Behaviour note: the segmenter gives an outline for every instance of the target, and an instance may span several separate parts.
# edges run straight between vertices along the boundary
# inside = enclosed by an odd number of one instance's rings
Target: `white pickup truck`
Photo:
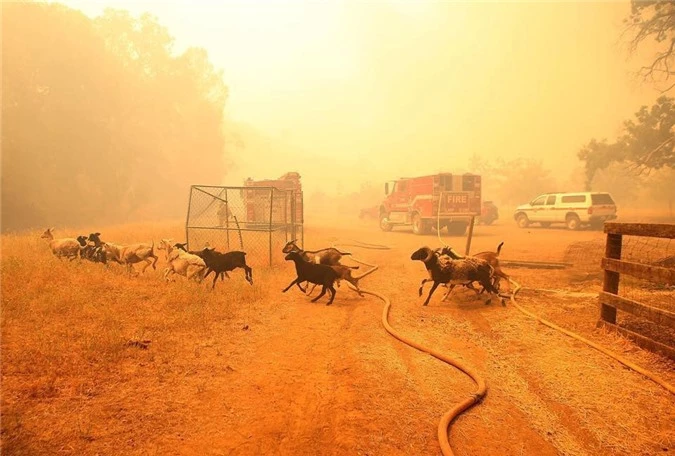
[[[517,207],[514,213],[514,218],[520,228],[526,228],[532,223],[538,223],[545,228],[554,223],[565,224],[570,230],[576,230],[585,225],[589,225],[594,228],[602,227],[605,221],[616,219],[616,205],[610,194],[602,192],[580,192],[578,193],[551,193],[540,195],[528,203]]]

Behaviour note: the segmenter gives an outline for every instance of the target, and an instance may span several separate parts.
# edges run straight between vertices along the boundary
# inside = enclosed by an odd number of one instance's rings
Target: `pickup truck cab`
[[[610,194],[605,192],[580,192],[578,193],[549,193],[538,196],[528,203],[517,207],[514,213],[514,219],[520,228],[526,228],[532,223],[538,223],[543,227],[548,227],[552,224],[565,224],[569,230],[577,230],[582,226],[601,227],[605,221],[616,219],[617,207]]]

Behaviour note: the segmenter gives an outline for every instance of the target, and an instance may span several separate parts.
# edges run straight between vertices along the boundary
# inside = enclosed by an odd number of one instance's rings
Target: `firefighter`
[[[218,212],[217,212],[219,220],[219,224],[221,227],[225,225],[226,225],[228,219],[232,217],[232,214],[226,202],[221,202],[220,205]]]

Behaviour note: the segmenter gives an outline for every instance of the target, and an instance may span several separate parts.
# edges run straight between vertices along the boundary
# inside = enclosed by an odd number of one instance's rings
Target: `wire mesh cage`
[[[286,242],[295,240],[304,247],[304,241],[302,192],[271,187],[236,187],[193,185],[191,187],[186,224],[186,237],[189,250],[199,250],[209,246],[221,251],[241,250],[247,252],[247,258],[253,263],[272,265]]]

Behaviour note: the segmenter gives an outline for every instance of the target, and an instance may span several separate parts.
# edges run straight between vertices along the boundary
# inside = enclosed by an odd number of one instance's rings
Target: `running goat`
[[[358,283],[359,279],[352,276],[351,270],[359,269],[359,266],[348,266],[340,264],[340,259],[345,255],[352,255],[348,252],[342,252],[335,248],[331,247],[313,251],[306,251],[299,248],[296,243],[296,240],[291,240],[283,247],[282,252],[287,254],[291,252],[297,252],[306,262],[331,266],[338,273],[337,286],[340,287],[340,281],[344,280],[352,284],[359,295],[363,296],[359,288]],[[314,284],[307,294],[311,294],[317,284]]]
[[[342,252],[335,248],[331,247],[313,251],[308,251],[300,249],[296,244],[297,240],[293,239],[287,243],[282,250],[283,253],[287,254],[291,252],[298,252],[304,260],[311,263],[329,265],[338,265],[340,260],[344,255],[352,255],[348,252]]]
[[[74,259],[80,257],[81,251],[81,246],[77,239],[70,238],[54,239],[53,232],[55,228],[49,228],[40,236],[47,241],[52,252],[59,259],[63,257],[68,258],[72,261]]]
[[[423,305],[428,305],[430,299],[438,286],[442,284],[448,284],[451,290],[457,285],[475,281],[480,283],[488,292],[490,296],[485,304],[491,303],[492,294],[498,294],[492,283],[494,270],[487,261],[476,258],[469,258],[461,260],[454,260],[448,255],[439,254],[428,247],[422,247],[411,254],[411,260],[415,260],[422,261],[430,275],[431,279],[424,279],[421,284],[419,290],[419,295],[422,296],[422,288],[425,283],[430,280],[434,282],[432,287]]]
[[[205,279],[213,271],[215,275],[211,289],[213,289],[219,276],[223,281],[225,276],[230,278],[227,272],[239,268],[245,269],[245,279],[253,286],[252,269],[246,263],[246,253],[242,251],[233,251],[225,253],[218,252],[213,248],[207,247],[200,251],[189,251],[189,253],[196,255],[203,259],[207,267],[207,271],[204,277]],[[186,252],[186,243],[181,244],[178,243],[173,246]]]
[[[338,273],[329,265],[309,263],[296,251],[291,251],[285,256],[285,260],[292,260],[295,264],[297,276],[283,291],[285,294],[293,285],[297,285],[304,294],[305,291],[300,284],[305,281],[313,284],[322,285],[322,292],[310,302],[315,302],[325,294],[328,289],[331,295],[327,305],[331,304],[335,297],[336,291],[333,285],[338,278]]]
[[[499,256],[504,242],[502,241],[498,246],[495,252],[489,251],[485,251],[477,253],[468,257],[463,256],[457,252],[451,247],[447,246],[441,249],[440,253],[450,256],[453,260],[459,260],[472,257],[482,259],[488,262],[494,268],[493,284],[494,288],[499,289],[500,280],[503,279],[509,282],[509,275],[504,272],[499,263]],[[479,291],[475,289],[471,283],[466,285],[469,289],[473,289],[476,293],[483,293],[485,289]]]
[[[102,245],[95,245],[89,242],[87,236],[81,235],[76,238],[80,244],[81,248],[80,257],[93,262],[99,262],[107,265],[107,257]]]

